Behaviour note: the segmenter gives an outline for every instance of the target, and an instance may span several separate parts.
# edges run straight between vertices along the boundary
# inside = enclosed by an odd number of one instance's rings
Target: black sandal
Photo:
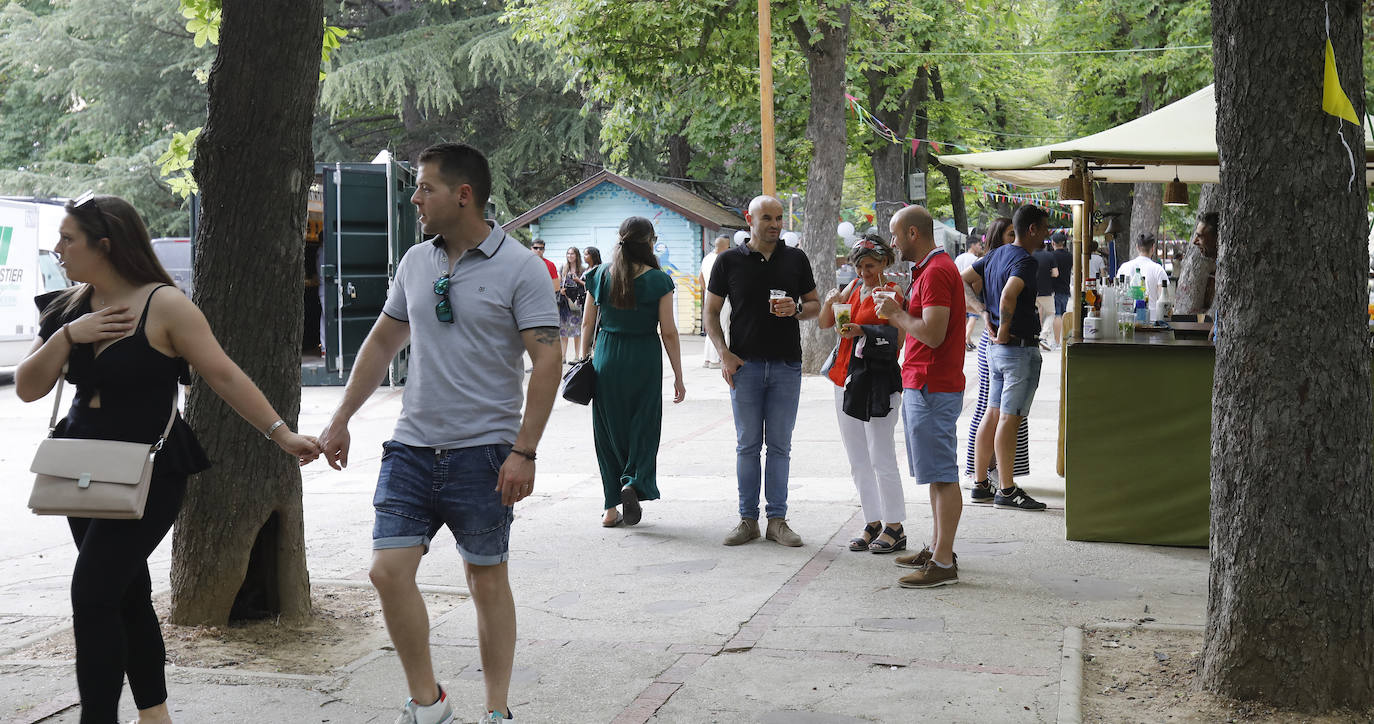
[[[883,527],[881,521],[865,525],[863,533],[863,537],[856,537],[851,539],[849,543],[849,550],[857,552],[867,550],[874,539],[879,534]]]
[[[879,538],[870,543],[868,547],[869,551],[876,554],[884,554],[907,549],[907,538],[904,532],[895,531],[890,527],[884,527],[882,534],[894,539],[891,543],[884,541]]]

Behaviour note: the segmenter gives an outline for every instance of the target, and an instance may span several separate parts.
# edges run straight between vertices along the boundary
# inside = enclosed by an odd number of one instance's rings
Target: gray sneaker
[[[802,540],[799,535],[792,531],[784,518],[769,518],[767,524],[766,539],[777,542],[781,545],[791,547],[799,547],[803,545]]]
[[[451,724],[455,721],[451,707],[447,699],[446,692],[439,686],[439,699],[431,705],[425,706],[418,705],[414,699],[409,699],[404,706],[395,724]]]
[[[758,521],[754,519],[741,518],[739,523],[724,540],[724,545],[729,546],[735,546],[743,544],[758,538],[760,535]]]

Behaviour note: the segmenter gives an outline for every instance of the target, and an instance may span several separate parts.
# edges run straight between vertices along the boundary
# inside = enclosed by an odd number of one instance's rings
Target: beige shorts
[[[1055,315],[1054,295],[1036,296],[1036,305],[1041,321],[1044,322],[1052,320]]]

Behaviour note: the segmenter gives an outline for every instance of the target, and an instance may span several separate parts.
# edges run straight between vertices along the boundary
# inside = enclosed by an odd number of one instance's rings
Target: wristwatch
[[[802,311],[804,301],[800,298],[794,298],[794,313],[792,316],[795,318],[799,317]]]

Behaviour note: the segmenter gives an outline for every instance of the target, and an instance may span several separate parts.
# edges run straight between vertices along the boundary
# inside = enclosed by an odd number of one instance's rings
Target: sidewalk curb
[[[1196,624],[1175,624],[1148,622],[1102,622],[1078,627],[1066,627],[1064,631],[1061,659],[1061,678],[1059,692],[1059,709],[1057,719],[1058,724],[1081,724],[1081,714],[1083,671],[1083,640],[1085,632],[1109,631],[1148,630],[1176,633],[1200,633],[1205,631],[1205,626]]]
[[[1059,691],[1059,707],[1057,721],[1061,724],[1081,724],[1082,655],[1083,629],[1076,627],[1065,627],[1062,646],[1061,677]]]

